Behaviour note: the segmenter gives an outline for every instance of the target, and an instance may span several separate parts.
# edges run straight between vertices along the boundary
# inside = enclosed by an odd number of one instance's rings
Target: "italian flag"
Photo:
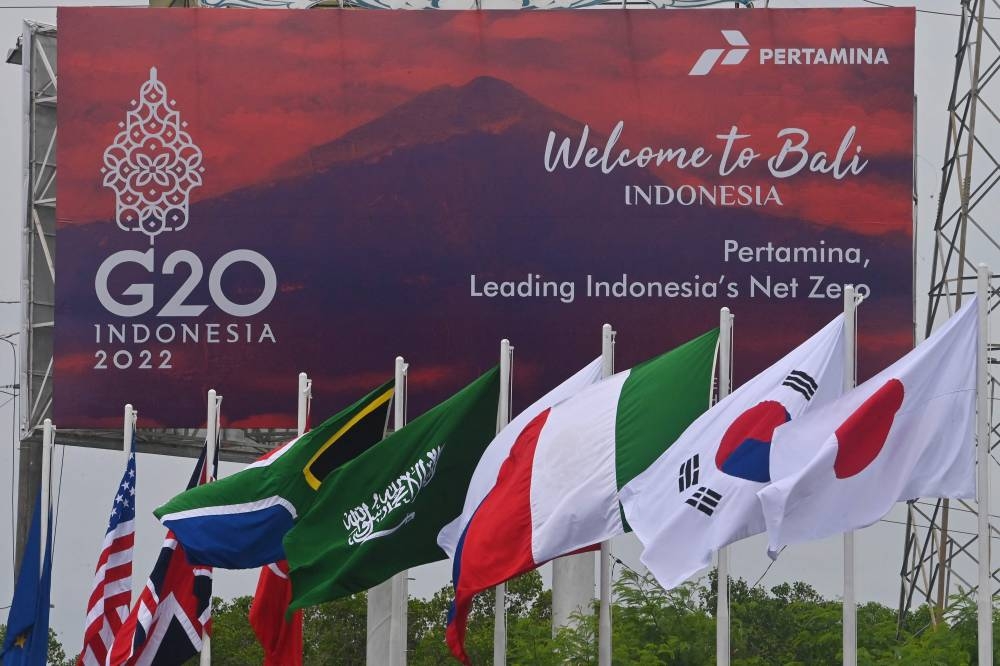
[[[716,329],[645,363],[586,388],[564,402],[538,412],[519,433],[493,487],[469,521],[454,556],[453,573],[456,595],[447,630],[447,641],[454,655],[468,664],[464,643],[467,616],[475,594],[560,556],[587,549],[625,531],[618,500],[619,489],[656,460],[709,405],[713,363],[718,334]]]

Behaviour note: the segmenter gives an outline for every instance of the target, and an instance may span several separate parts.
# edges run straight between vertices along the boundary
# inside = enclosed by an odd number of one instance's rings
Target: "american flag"
[[[208,567],[190,565],[182,547],[168,530],[156,564],[146,584],[116,635],[105,664],[109,666],[179,666],[198,654],[202,648],[202,633],[211,633],[211,609],[212,569]],[[205,465],[206,452],[204,448],[187,487],[192,488],[213,479],[218,457],[208,470]]]
[[[91,595],[88,604],[83,648],[78,659],[78,664],[85,666],[103,666],[115,636],[129,612],[131,597],[131,583],[135,521],[135,483],[136,479],[135,438],[133,434],[128,462],[114,499],[102,548],[97,564]]]

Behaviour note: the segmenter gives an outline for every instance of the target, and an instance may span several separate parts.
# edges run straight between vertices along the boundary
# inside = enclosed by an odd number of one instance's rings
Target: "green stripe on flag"
[[[618,404],[615,429],[616,443],[616,476],[619,489],[648,467],[682,434],[685,429],[709,407],[709,394],[712,381],[712,369],[719,332],[716,328],[672,350],[639,365],[632,369],[622,388]]]

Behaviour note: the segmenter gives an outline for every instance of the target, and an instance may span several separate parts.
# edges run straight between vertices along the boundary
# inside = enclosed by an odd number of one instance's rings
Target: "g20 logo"
[[[115,192],[115,221],[122,230],[145,234],[151,246],[145,250],[121,250],[107,257],[98,268],[94,280],[95,295],[106,311],[120,318],[134,318],[149,314],[163,298],[156,293],[159,278],[187,270],[189,274],[155,313],[158,318],[199,318],[210,305],[191,301],[193,295],[206,278],[203,262],[192,250],[177,250],[169,253],[158,267],[152,244],[161,233],[184,230],[190,220],[190,198],[192,190],[202,185],[203,154],[192,138],[156,68],[152,67],[136,98],[131,101],[116,136],[103,153],[102,184]],[[96,344],[128,345],[114,349],[96,349],[94,369],[172,369],[170,348],[135,348],[153,340],[163,345],[194,343],[276,342],[269,324],[201,322],[181,325],[181,339],[177,341],[177,327],[169,321],[154,325],[141,323],[95,324]],[[277,277],[271,262],[257,251],[237,248],[224,254],[208,268],[207,285],[212,305],[231,317],[245,319],[259,314],[271,304],[277,290]],[[258,271],[264,285],[249,302],[226,293],[222,285],[228,269],[245,263]],[[129,265],[138,266],[151,277],[134,281],[113,295],[110,286],[114,272]]]
[[[211,267],[208,277],[208,287],[212,302],[222,311],[234,317],[253,317],[269,307],[277,290],[276,272],[268,259],[258,252],[247,249],[237,249],[222,255]],[[95,277],[95,290],[99,301],[108,312],[121,317],[136,317],[149,313],[154,307],[155,291],[153,282],[132,283],[122,291],[121,295],[135,298],[134,302],[124,303],[110,293],[109,278],[116,268],[129,263],[139,265],[152,275],[156,270],[153,247],[145,251],[125,250],[114,253],[102,262]],[[186,301],[201,282],[204,274],[204,267],[199,257],[189,250],[177,250],[167,256],[160,270],[161,275],[173,275],[179,266],[186,264],[190,270],[189,276],[155,315],[162,317],[198,317],[208,308],[207,304],[193,304]],[[222,287],[223,277],[227,270],[240,263],[246,263],[256,268],[263,278],[263,288],[255,299],[247,303],[239,303],[227,296]]]

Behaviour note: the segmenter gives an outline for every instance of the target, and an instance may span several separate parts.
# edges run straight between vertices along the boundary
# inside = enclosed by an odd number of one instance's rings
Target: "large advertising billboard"
[[[314,377],[315,413],[322,417],[389,377],[396,354],[411,362],[410,391],[415,409],[444,397],[496,361],[502,336],[515,345],[515,407],[530,400],[600,353],[600,325],[610,321],[618,331],[617,366],[623,369],[717,325],[719,308],[728,305],[736,316],[734,364],[737,381],[763,368],[842,310],[844,284],[854,284],[867,299],[859,313],[862,375],[870,374],[906,351],[912,344],[912,175],[914,12],[910,9],[481,12],[197,11],[76,8],[59,10],[58,205],[54,414],[63,428],[117,425],[122,402],[136,403],[146,426],[193,427],[204,422],[204,389],[225,394],[224,423],[231,427],[282,427],[294,424],[296,373]]]

